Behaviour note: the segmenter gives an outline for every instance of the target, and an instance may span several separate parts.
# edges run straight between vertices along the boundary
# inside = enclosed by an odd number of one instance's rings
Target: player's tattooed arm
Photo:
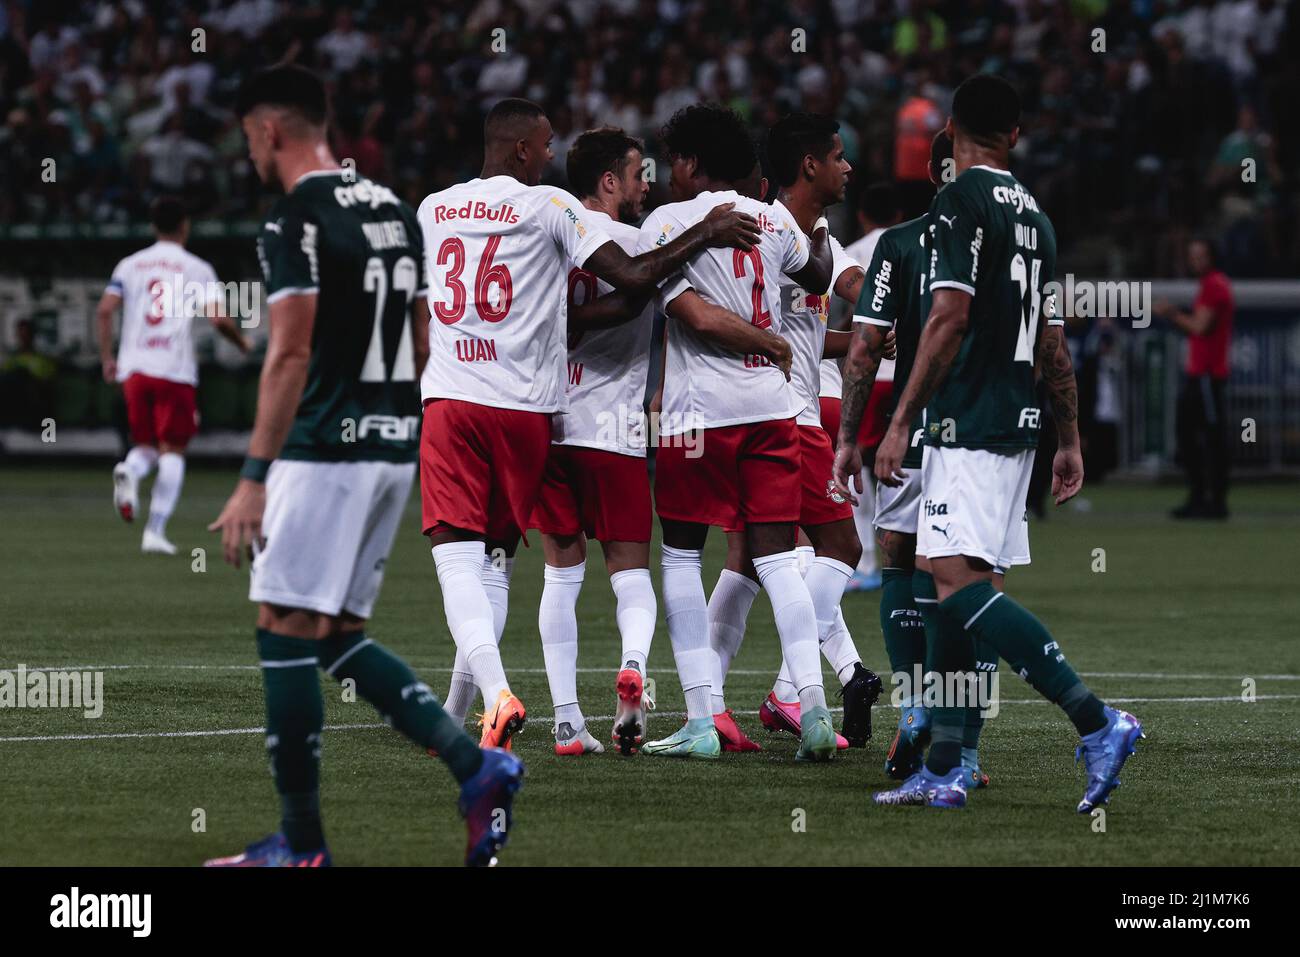
[[[1072,498],[1081,490],[1084,479],[1084,469],[1078,429],[1078,397],[1076,380],[1063,325],[1048,325],[1039,342],[1039,363],[1047,390],[1058,432],[1058,448],[1052,463],[1052,493],[1055,503],[1059,505]]]
[[[113,349],[113,319],[123,299],[116,292],[104,291],[96,309],[96,322],[103,378],[105,382],[112,383],[116,382],[116,359]]]
[[[809,238],[809,258],[803,267],[796,272],[788,274],[791,279],[810,292],[818,294],[825,293],[830,287],[833,268],[833,256],[829,232],[823,220],[820,220]]]
[[[864,322],[855,322],[851,340],[842,368],[843,386],[840,423],[833,468],[833,479],[838,491],[857,505],[854,489],[860,495],[864,490],[861,477],[862,463],[858,442],[859,429],[873,386],[885,345],[886,331],[884,327]]]
[[[947,376],[968,328],[971,295],[961,290],[945,287],[933,290],[932,307],[922,331],[908,384],[898,402],[886,434],[877,451],[875,473],[880,482],[892,487],[900,485],[905,475],[901,470],[901,463],[907,449],[910,424],[921,412]]]
[[[726,203],[714,208],[704,219],[687,230],[677,239],[631,258],[617,243],[611,240],[598,248],[586,260],[583,267],[619,290],[653,294],[658,284],[678,271],[685,263],[702,250],[712,247],[733,247],[747,252],[759,243],[761,231],[755,218],[734,209],[734,203]]]
[[[674,298],[665,308],[670,320],[683,322],[698,335],[730,351],[743,354],[754,354],[763,356],[778,366],[789,380],[792,354],[790,345],[785,339],[767,329],[761,328],[722,307],[707,301],[690,289]]]
[[[839,298],[851,304],[857,304],[865,278],[865,270],[859,266],[853,266],[842,271],[835,281],[834,292]]]

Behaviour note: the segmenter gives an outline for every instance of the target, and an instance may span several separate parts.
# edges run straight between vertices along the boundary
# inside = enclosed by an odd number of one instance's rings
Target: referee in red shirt
[[[1188,478],[1189,494],[1187,502],[1170,513],[1175,518],[1225,519],[1228,515],[1226,500],[1229,465],[1228,427],[1224,393],[1229,371],[1229,352],[1235,308],[1229,278],[1216,266],[1213,247],[1207,240],[1197,238],[1188,243],[1188,264],[1201,281],[1191,313],[1170,307],[1168,303],[1158,304],[1156,312],[1189,337],[1185,376],[1177,407],[1177,430],[1179,453]]]

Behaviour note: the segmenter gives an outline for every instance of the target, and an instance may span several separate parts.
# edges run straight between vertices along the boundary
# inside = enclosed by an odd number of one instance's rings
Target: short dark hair
[[[931,144],[929,164],[935,179],[942,181],[945,164],[954,157],[952,141],[945,129],[941,129],[933,138]]]
[[[188,211],[183,201],[176,196],[162,195],[155,199],[151,204],[149,210],[150,222],[159,234],[168,235],[176,233],[188,216]]]
[[[661,131],[660,137],[668,156],[695,158],[699,172],[709,177],[729,183],[741,181],[750,175],[757,161],[757,152],[748,131],[740,117],[731,109],[717,104],[705,103],[686,107],[674,114]]]
[[[607,171],[619,176],[626,165],[629,151],[634,150],[643,152],[643,143],[619,128],[606,127],[586,131],[579,136],[568,151],[566,165],[570,191],[579,198],[584,198],[595,194],[601,179]]]
[[[545,112],[541,106],[529,100],[521,98],[506,98],[497,102],[489,111],[485,119],[484,128],[485,143],[496,140],[515,141],[523,137],[522,128],[545,116]]]
[[[1021,99],[1015,88],[1005,79],[994,74],[982,73],[969,77],[958,86],[953,96],[952,113],[954,123],[980,145],[995,148],[1005,145],[1002,137],[1007,137],[1020,125]]]
[[[834,137],[839,131],[839,123],[829,117],[797,111],[777,121],[769,131],[766,151],[772,171],[780,187],[790,187],[796,180],[804,157],[811,155],[819,161],[824,161],[834,148]]]
[[[259,106],[268,105],[288,109],[298,114],[312,126],[319,127],[325,124],[328,112],[328,100],[324,84],[318,76],[301,66],[290,64],[266,68],[251,75],[242,85],[237,98],[236,112],[242,118]]]
[[[900,214],[901,204],[897,188],[890,182],[880,182],[868,186],[863,192],[859,206],[860,210],[867,219],[876,224],[887,224]]]

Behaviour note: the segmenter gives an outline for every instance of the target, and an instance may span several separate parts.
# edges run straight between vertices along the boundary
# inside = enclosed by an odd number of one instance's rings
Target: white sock
[[[445,543],[432,548],[443,597],[444,610],[453,639],[464,656],[465,662],[489,707],[495,702],[500,692],[508,688],[494,630],[493,611],[483,584],[484,543],[475,541]]]
[[[507,558],[501,568],[485,555],[483,565],[483,585],[493,612],[494,635],[499,648],[506,621],[510,581],[515,559]],[[463,727],[466,717],[478,694],[478,688],[463,651],[457,646],[450,684],[444,709],[459,726]]]
[[[797,545],[795,549],[798,570],[801,576],[806,577],[816,556],[815,548],[810,545]]]
[[[166,525],[175,507],[183,484],[185,468],[185,461],[183,456],[173,451],[159,455],[157,462],[157,476],[151,490],[149,515],[147,529],[159,535],[165,535]]]
[[[875,479],[870,470],[865,468],[861,471],[864,491],[858,496],[859,502],[854,508],[854,521],[862,547],[862,553],[857,566],[857,570],[860,574],[871,576],[879,570],[875,548],[875,532],[873,527],[876,493]]]
[[[581,715],[578,706],[577,681],[578,629],[576,607],[585,572],[585,561],[575,566],[561,568],[547,564],[544,569],[544,586],[539,606],[538,623],[547,677],[555,713],[556,725],[567,720],[575,729],[581,725]]]
[[[747,576],[724,568],[708,600],[708,615],[710,642],[714,655],[712,678],[712,710],[715,715],[725,710],[724,683],[731,663],[737,653],[744,638],[747,618],[760,586]]]
[[[138,445],[131,448],[123,461],[129,472],[139,481],[147,477],[153,469],[159,458],[158,450],[150,446]]]
[[[457,725],[463,728],[468,713],[478,693],[478,689],[464,653],[457,647],[449,688],[443,708]]]
[[[649,568],[633,568],[618,572],[609,577],[616,599],[616,621],[622,640],[622,656],[620,667],[634,666],[642,675],[646,674],[648,658],[656,623],[657,605]]]
[[[496,641],[499,646],[507,620],[509,591],[515,562],[515,558],[506,558],[499,564],[485,555],[483,564],[482,579],[483,586],[493,613],[493,628]]]
[[[702,581],[701,550],[679,549],[664,545],[662,549],[662,579],[663,599],[670,640],[685,698],[689,720],[711,719],[711,678],[713,654],[708,635],[708,611]]]
[[[835,621],[832,625],[830,633],[821,644],[822,653],[835,672],[842,686],[850,680],[855,672],[855,667],[861,660],[842,614],[842,609],[837,608]]]
[[[813,604],[817,625],[819,642],[826,640],[834,626],[844,590],[853,572],[853,568],[836,559],[825,556],[815,558],[804,579]]]
[[[784,657],[789,666],[791,680],[798,690],[802,709],[826,706],[821,677],[815,614],[808,588],[798,571],[794,551],[789,551],[753,559],[760,581],[771,602]]]
[[[783,654],[780,670],[772,688],[773,695],[780,701],[790,703],[797,700],[799,694],[798,689],[790,679],[790,672]]]

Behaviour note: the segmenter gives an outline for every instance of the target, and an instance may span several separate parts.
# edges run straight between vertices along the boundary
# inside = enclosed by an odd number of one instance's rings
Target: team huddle
[[[671,199],[640,221],[647,187],[642,143],[615,128],[582,133],[566,156],[569,190],[539,184],[551,157],[551,126],[540,106],[504,99],[486,117],[482,176],[428,196],[415,212],[388,189],[340,166],[328,149],[326,91],[309,71],[277,66],[248,79],[238,107],[258,177],[283,191],[257,241],[271,319],[254,428],[238,486],[214,524],[236,566],[249,548],[271,765],[283,810],[280,830],[215,866],[322,866],[330,863],[317,797],[323,702],[317,670],[353,685],[395,729],[444,762],[459,783],[470,865],[492,864],[506,839],[524,770],[510,744],[528,718],[500,650],[517,545],[536,529],[546,564],[538,623],[552,700],[556,754],[576,756],[605,750],[577,700],[578,602],[591,540],[599,542],[615,600],[622,654],[611,666],[617,708],[610,740],[622,754],[703,759],[760,748],[738,725],[723,690],[758,592],[770,599],[784,660],[759,713],[765,727],[797,736],[796,762],[821,762],[868,741],[881,680],[863,665],[840,604],[863,550],[852,509],[868,481],[859,436],[881,361],[894,360],[894,401],[873,468],[879,487],[873,522],[884,559],[880,623],[902,707],[885,769],[901,786],[875,795],[875,803],[964,807],[968,792],[988,784],[977,753],[984,705],[975,686],[1003,658],[1077,727],[1088,779],[1080,813],[1106,802],[1143,729],[1133,716],[1105,705],[1081,682],[1044,626],[1002,590],[1008,568],[1030,562],[1024,500],[1039,430],[1038,388],[1046,388],[1061,440],[1052,468],[1058,504],[1081,488],[1074,376],[1060,323],[1044,290],[1056,267],[1053,225],[1006,168],[1019,128],[1020,100],[1006,81],[981,73],[958,88],[947,128],[935,137],[930,170],[939,192],[928,214],[882,231],[864,263],[830,237],[824,211],[843,199],[850,169],[833,119],[792,113],[768,131],[763,158],[735,113],[706,103],[680,110],[662,131]],[[417,469],[423,533],[428,537],[456,658],[444,701],[365,631]],[[125,378],[135,447],[115,472],[115,504],[129,520],[154,440],[134,423],[168,419],[166,391]],[[646,668],[661,599],[687,720],[662,738],[651,735]],[[706,595],[701,556],[711,526],[727,535],[727,566]],[[837,678],[844,717],[836,731],[821,674],[823,655]],[[123,299],[123,340],[148,311],[148,295]],[[828,330],[832,295],[852,306],[852,331]],[[651,583],[653,517],[662,531],[660,596]],[[464,731],[466,716],[479,695],[485,708],[478,743]]]

